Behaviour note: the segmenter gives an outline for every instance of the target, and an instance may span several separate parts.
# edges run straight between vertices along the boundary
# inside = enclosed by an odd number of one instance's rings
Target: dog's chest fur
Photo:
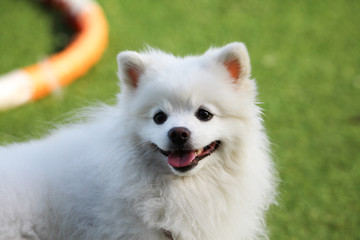
[[[239,212],[242,208],[237,205],[242,203],[237,201],[240,197],[240,193],[235,189],[239,178],[234,178],[224,186],[223,179],[216,179],[212,176],[213,180],[209,180],[208,172],[193,178],[168,178],[149,183],[143,182],[139,182],[137,195],[132,193],[131,199],[127,199],[125,206],[133,213],[138,215],[133,218],[138,218],[139,228],[145,228],[149,232],[147,236],[151,236],[150,232],[156,232],[167,239],[185,240],[205,239],[209,240],[222,239],[233,239],[237,230],[232,228],[238,228],[238,225],[233,223],[239,221]],[[209,181],[219,182],[217,184],[208,184]],[[121,209],[119,215],[124,215],[124,209]],[[120,220],[115,215],[115,221]],[[105,211],[106,217],[110,216]],[[217,226],[223,226],[221,230]],[[114,231],[109,229],[110,233]]]

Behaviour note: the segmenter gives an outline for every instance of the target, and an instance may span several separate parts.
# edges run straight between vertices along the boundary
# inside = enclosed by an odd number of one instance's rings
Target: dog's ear
[[[118,75],[120,79],[124,84],[130,88],[134,89],[138,87],[139,79],[144,72],[145,70],[145,66],[140,54],[136,52],[132,51],[123,51],[125,52],[120,52],[117,57],[118,69]]]
[[[233,81],[234,84],[240,84],[242,80],[248,78],[250,75],[250,60],[248,52],[245,45],[243,43],[235,42],[227,45],[221,48],[217,59],[225,67]]]

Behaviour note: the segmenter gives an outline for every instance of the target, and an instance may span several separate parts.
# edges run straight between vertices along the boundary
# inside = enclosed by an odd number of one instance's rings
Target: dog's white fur
[[[118,54],[119,73],[122,91],[117,105],[92,109],[92,114],[86,122],[64,126],[43,139],[30,142],[9,145],[0,148],[0,239],[107,239],[146,240],[169,239],[164,233],[171,233],[173,240],[233,240],[266,238],[264,213],[274,201],[275,187],[273,164],[269,156],[268,141],[263,129],[260,110],[256,103],[256,88],[254,80],[250,80],[250,63],[246,47],[241,43],[231,43],[221,48],[209,49],[204,55],[181,58],[152,49],[142,53],[128,51]],[[187,127],[191,133],[191,142],[195,149],[199,149],[215,140],[221,140],[221,145],[214,153],[200,161],[194,169],[183,173],[172,168],[156,147],[166,150],[169,146],[168,131],[174,127]],[[194,116],[199,107],[205,107],[215,116],[209,121],[201,121]],[[154,124],[153,117],[159,109],[169,116],[163,124]]]

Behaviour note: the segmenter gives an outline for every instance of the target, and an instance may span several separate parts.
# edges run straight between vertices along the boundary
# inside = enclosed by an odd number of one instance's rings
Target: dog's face
[[[248,54],[244,45],[240,43],[232,43],[220,49],[211,49],[202,56],[194,57],[178,58],[161,52],[151,51],[149,53],[123,52],[118,55],[119,71],[119,76],[122,81],[122,101],[124,101],[136,129],[132,129],[139,138],[139,150],[151,155],[156,164],[162,166],[169,166],[173,173],[181,176],[194,174],[204,167],[209,162],[222,161],[221,155],[227,148],[231,148],[231,141],[238,137],[241,128],[249,113],[246,108],[249,103],[253,101],[255,91],[253,83],[248,79],[250,72],[250,67]]]

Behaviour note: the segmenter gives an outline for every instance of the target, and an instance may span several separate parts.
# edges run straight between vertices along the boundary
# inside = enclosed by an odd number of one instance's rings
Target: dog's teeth
[[[196,151],[195,154],[197,156],[201,154],[202,150],[200,149]]]

